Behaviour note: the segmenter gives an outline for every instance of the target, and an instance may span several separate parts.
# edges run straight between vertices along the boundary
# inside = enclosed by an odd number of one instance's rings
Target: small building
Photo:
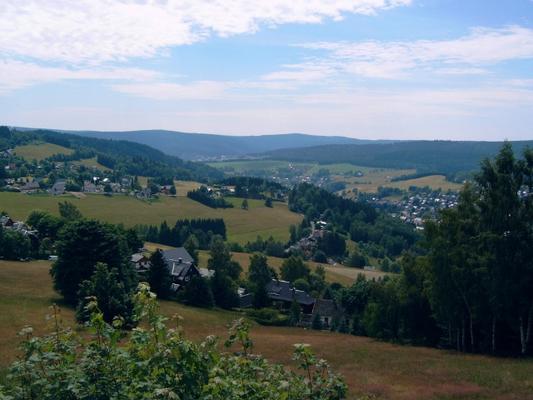
[[[315,299],[306,292],[302,290],[297,289],[288,281],[272,279],[272,280],[266,287],[267,292],[269,299],[271,299],[274,304],[286,309],[290,308],[290,307],[295,300],[301,307],[303,314],[311,314],[312,312]]]
[[[61,195],[65,193],[66,186],[66,182],[63,180],[57,180],[59,181],[55,182],[49,192],[53,195]]]
[[[318,313],[318,315],[321,321],[322,325],[325,329],[329,329],[333,321],[337,318],[341,317],[342,313],[333,300],[325,299],[317,299],[314,304],[312,312],[313,320]]]
[[[171,275],[173,283],[171,288],[176,291],[177,291],[188,283],[193,276],[202,276],[199,270],[196,266],[194,260],[184,247],[174,249],[168,250],[162,252],[163,256]]]
[[[150,267],[150,261],[144,254],[140,253],[136,253],[131,256],[130,262],[133,265],[137,272],[146,272]]]
[[[246,289],[240,287],[238,288],[239,304],[239,308],[248,308],[252,307],[253,303],[253,295],[250,293],[246,291]]]
[[[93,183],[90,181],[84,181],[83,190],[84,192],[89,193],[96,193],[97,191],[97,186]]]
[[[21,187],[20,190],[23,192],[30,192],[35,191],[40,189],[40,186],[38,182],[34,180],[35,181],[29,182],[28,182]]]

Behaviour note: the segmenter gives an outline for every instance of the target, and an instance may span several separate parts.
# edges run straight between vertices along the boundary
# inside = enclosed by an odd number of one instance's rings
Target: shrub
[[[0,387],[0,398],[14,400],[34,399],[47,400],[88,399],[185,399],[221,400],[225,399],[268,400],[288,399],[295,400],[339,400],[345,398],[347,389],[341,378],[335,374],[324,360],[318,360],[306,344],[295,345],[294,357],[301,374],[277,364],[272,364],[260,356],[251,354],[253,344],[249,336],[250,325],[243,320],[234,321],[225,345],[229,349],[239,344],[242,350],[234,354],[217,352],[216,340],[212,335],[199,344],[185,339],[179,324],[176,329],[169,329],[166,324],[168,320],[158,314],[157,300],[146,285],[141,285],[135,297],[137,317],[140,321],[139,327],[126,336],[122,330],[119,318],[107,325],[95,301],[86,305],[91,317],[88,324],[91,334],[78,337],[72,330],[62,327],[58,310],[55,306],[51,319],[55,328],[51,334],[43,337],[32,337],[32,328],[25,328],[21,333],[25,338],[20,359],[12,365],[4,387]]]
[[[246,312],[248,316],[253,319],[257,322],[262,325],[271,326],[285,326],[289,324],[289,319],[286,315],[282,314],[277,310],[270,308],[263,308],[261,309],[253,309]]]

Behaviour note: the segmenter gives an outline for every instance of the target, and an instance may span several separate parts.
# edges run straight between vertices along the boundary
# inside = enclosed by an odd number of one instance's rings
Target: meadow
[[[302,216],[288,210],[287,203],[274,202],[273,208],[265,207],[263,201],[255,200],[249,200],[249,210],[242,210],[240,206],[242,199],[234,198],[230,200],[235,204],[235,208],[223,209],[213,209],[183,196],[172,197],[162,196],[157,200],[149,202],[123,195],[115,195],[111,197],[98,194],[90,194],[82,198],[78,198],[71,195],[58,196],[54,197],[46,194],[29,195],[9,192],[0,192],[0,210],[6,211],[11,217],[21,220],[25,220],[31,211],[37,209],[48,211],[56,215],[58,214],[58,203],[67,200],[76,205],[84,216],[116,224],[121,223],[129,227],[138,224],[159,224],[165,220],[172,225],[177,219],[190,218],[223,218],[226,224],[228,235],[228,240],[240,243],[244,243],[255,240],[258,235],[267,238],[271,236],[278,240],[287,241],[289,236],[289,225],[300,223]],[[178,191],[186,192],[187,186],[178,186]]]
[[[22,157],[28,161],[35,160],[40,161],[45,159],[53,155],[58,154],[72,154],[73,150],[65,147],[50,143],[34,143],[36,144],[31,144],[20,146],[15,147],[14,151],[16,155]]]
[[[330,362],[335,370],[343,374],[349,386],[349,399],[355,399],[362,394],[371,394],[373,399],[422,399],[427,400],[464,399],[533,400],[533,360],[507,359],[476,355],[467,355],[441,350],[386,343],[363,337],[295,328],[265,327],[254,324],[252,331],[255,352],[262,354],[270,360],[291,365],[291,355],[294,343],[309,343],[317,354]],[[17,346],[20,340],[16,333],[27,324],[33,326],[37,335],[48,330],[45,315],[50,313],[49,307],[60,300],[52,288],[48,262],[38,261],[24,263],[0,261],[0,371],[0,382],[7,366],[17,357]],[[185,334],[193,340],[200,340],[212,333],[224,339],[228,323],[242,315],[237,312],[198,309],[167,301],[161,303],[161,311],[167,315],[179,314],[184,318],[183,325]],[[73,310],[63,306],[62,319],[66,325],[75,327]]]

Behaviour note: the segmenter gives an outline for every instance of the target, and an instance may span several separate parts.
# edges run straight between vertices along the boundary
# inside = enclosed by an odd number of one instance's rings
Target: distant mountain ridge
[[[377,141],[357,139],[340,136],[319,136],[296,133],[249,136],[237,136],[195,133],[188,133],[175,131],[159,130],[115,131],[77,131],[55,130],[66,133],[102,139],[125,140],[147,145],[171,155],[188,160],[205,160],[226,157],[239,157],[281,149],[296,148],[329,144],[342,144],[388,143],[392,141]]]

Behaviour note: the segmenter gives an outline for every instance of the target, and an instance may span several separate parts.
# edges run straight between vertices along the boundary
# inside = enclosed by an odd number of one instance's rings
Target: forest
[[[301,148],[276,150],[264,154],[265,157],[278,160],[285,160],[293,162],[318,162],[322,164],[349,163],[362,166],[401,169],[416,169],[418,174],[437,173],[445,175],[451,180],[460,182],[478,168],[479,163],[485,158],[496,156],[503,142],[432,141],[406,141],[400,142],[379,144],[343,145],[326,145]],[[533,141],[513,141],[512,145],[515,152],[520,153],[527,147],[533,147]]]

